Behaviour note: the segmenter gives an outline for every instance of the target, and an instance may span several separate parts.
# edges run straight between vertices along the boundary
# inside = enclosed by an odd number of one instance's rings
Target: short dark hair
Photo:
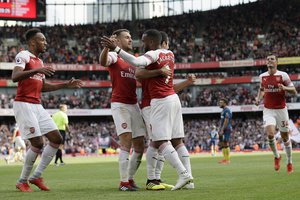
[[[164,42],[167,43],[168,41],[168,36],[166,32],[162,31],[160,31],[162,37],[161,44]]]
[[[122,32],[126,32],[130,33],[130,31],[126,29],[117,29],[119,30],[115,30],[112,34],[112,35],[116,35],[118,37]]]
[[[267,57],[272,56],[274,56],[276,60],[277,62],[278,60],[278,58],[276,54],[272,53],[268,53]]]
[[[41,33],[41,30],[37,28],[31,28],[33,29],[29,29],[25,34],[25,38],[27,42],[34,37],[37,33]]]
[[[148,36],[146,37],[148,37],[153,40],[159,44],[161,44],[162,40],[162,36],[160,32],[158,30],[154,29],[149,29],[145,31],[144,34]]]
[[[228,105],[228,100],[225,98],[221,98],[220,101],[224,101],[225,104]]]

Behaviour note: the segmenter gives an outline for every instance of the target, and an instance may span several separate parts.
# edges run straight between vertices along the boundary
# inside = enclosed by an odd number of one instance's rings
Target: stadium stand
[[[263,58],[271,51],[279,56],[279,67],[288,73],[299,91],[300,70],[298,66],[300,62],[300,50],[299,3],[295,0],[291,0],[288,5],[285,0],[275,0],[271,2],[265,0],[249,4],[230,7],[222,7],[213,11],[188,13],[176,16],[156,18],[149,20],[141,20],[135,23],[127,21],[122,21],[106,24],[95,24],[70,26],[58,25],[50,27],[41,27],[47,38],[49,49],[43,56],[44,63],[54,66],[57,71],[55,75],[48,79],[55,82],[75,77],[85,81],[84,89],[77,90],[63,90],[59,92],[42,94],[43,106],[49,109],[57,109],[59,104],[64,103],[70,107],[71,112],[77,109],[91,109],[105,112],[110,106],[111,85],[109,79],[108,72],[98,64],[98,56],[101,49],[99,36],[111,34],[112,30],[122,27],[130,28],[133,38],[138,41],[143,31],[149,28],[156,28],[167,32],[170,38],[170,48],[174,51],[176,59],[175,81],[180,81],[189,73],[194,73],[198,79],[195,85],[179,93],[180,99],[183,107],[199,109],[201,112],[195,114],[188,109],[185,113],[186,146],[193,152],[197,146],[202,150],[209,150],[208,135],[210,126],[218,124],[219,116],[217,108],[217,102],[220,97],[229,98],[229,106],[240,106],[234,112],[233,124],[232,149],[237,145],[242,149],[253,149],[253,145],[257,144],[262,149],[266,148],[265,134],[263,133],[261,117],[244,118],[253,112],[253,107],[244,105],[253,105],[258,87],[258,75],[266,70]],[[0,127],[0,147],[2,154],[7,154],[10,144],[11,130],[13,123],[11,110],[15,93],[16,84],[11,82],[10,77],[15,55],[25,47],[22,35],[29,27],[15,26],[11,27],[0,27],[0,116],[3,116]],[[97,153],[99,148],[101,139],[108,137],[113,141],[117,141],[115,129],[109,114],[96,114],[96,119],[88,119],[82,122],[77,121],[83,117],[73,114],[70,126],[72,134],[67,140],[66,151],[69,153],[80,152],[83,148],[86,153]],[[287,102],[292,103],[293,110],[291,116],[294,122],[299,118],[296,110],[300,110],[300,96],[287,96]],[[136,46],[134,50],[136,55],[141,54],[141,49]],[[138,88],[138,97],[142,93]],[[207,118],[207,113],[214,118]]]

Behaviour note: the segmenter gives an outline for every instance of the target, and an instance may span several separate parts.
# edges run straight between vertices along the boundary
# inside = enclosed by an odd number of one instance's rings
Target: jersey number
[[[281,121],[281,127],[288,127],[288,121]]]
[[[167,85],[170,79],[170,76],[167,76],[166,80],[165,81],[165,82]],[[170,69],[168,65],[165,67],[168,69]]]

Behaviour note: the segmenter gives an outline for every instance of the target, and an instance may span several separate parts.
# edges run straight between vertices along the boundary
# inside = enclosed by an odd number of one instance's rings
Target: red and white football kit
[[[261,89],[264,91],[264,103],[263,118],[265,126],[272,125],[277,126],[281,132],[288,132],[289,130],[288,122],[289,118],[287,109],[286,104],[285,95],[285,91],[279,89],[278,84],[282,84],[285,86],[294,86],[290,79],[287,73],[278,70],[274,75],[270,75],[268,71],[264,73],[259,76]]]
[[[45,79],[45,74],[38,73],[33,75],[33,76],[18,82],[17,93],[13,106],[16,121],[19,126],[21,134],[22,139],[27,139],[43,135],[54,130],[57,130],[57,127],[51,118],[49,113],[45,110],[41,104],[41,92],[43,85],[43,79]],[[21,51],[16,55],[15,62],[15,66],[22,67],[25,71],[37,68],[40,68],[44,66],[42,61],[34,55],[28,51]]]
[[[142,88],[150,93],[149,94],[151,100],[150,129],[149,137],[154,141],[169,140],[177,138],[183,138],[184,134],[182,114],[181,105],[178,95],[174,93],[173,85],[174,63],[174,56],[172,52],[168,50],[163,49],[159,49],[154,51],[149,51],[141,57],[148,60],[146,63],[146,69],[151,70],[159,69],[167,65],[172,70],[172,75],[168,77],[160,76],[147,79],[147,88]],[[143,110],[143,116],[147,115]],[[146,105],[147,98],[144,103]]]
[[[136,88],[135,67],[129,65],[114,52],[109,52],[108,57],[108,68],[112,83],[112,91],[111,108],[112,114],[118,135],[128,132],[132,132],[132,138],[140,137],[145,135],[146,131],[144,123],[142,119],[141,112],[137,102]]]

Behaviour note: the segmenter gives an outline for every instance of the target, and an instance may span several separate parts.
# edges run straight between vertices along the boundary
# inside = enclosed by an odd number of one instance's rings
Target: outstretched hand
[[[55,71],[55,69],[54,68],[50,66],[45,66],[47,67],[37,68],[36,71],[38,72],[47,75],[45,76],[49,76],[49,77],[54,75]]]
[[[187,78],[188,82],[192,85],[193,84],[196,82],[196,78],[195,74],[188,74]]]
[[[83,85],[83,81],[80,81],[82,80],[72,78],[72,79],[69,80],[67,84],[67,88],[81,88]]]
[[[116,43],[115,36],[111,36],[110,38],[106,36],[102,36],[104,37],[101,37],[101,45],[111,50],[113,50],[117,47]]]

